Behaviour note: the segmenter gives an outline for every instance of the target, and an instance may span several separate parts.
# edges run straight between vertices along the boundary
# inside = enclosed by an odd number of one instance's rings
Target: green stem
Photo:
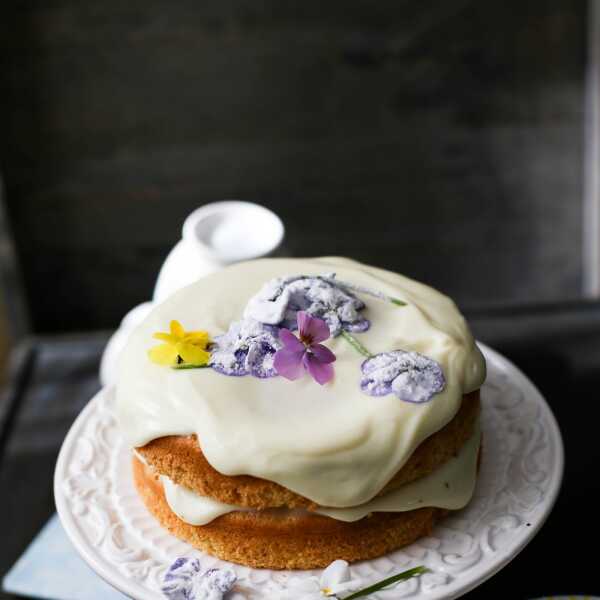
[[[399,299],[393,297],[389,297],[390,302],[396,305],[401,306],[407,306],[407,303]]]
[[[392,303],[399,306],[406,306],[407,303],[397,298],[388,295],[380,291],[371,289],[371,288],[337,280],[333,278],[324,277],[325,280],[330,282],[335,286],[340,286],[345,289],[358,294],[366,294],[384,301]]]
[[[178,364],[172,365],[172,368],[176,370],[193,369],[200,369],[207,368],[210,366],[207,364],[197,364],[185,363],[182,363]]]
[[[340,600],[353,600],[356,598],[363,597],[376,592],[394,583],[409,579],[415,576],[420,575],[428,571],[425,567],[421,566],[408,570],[383,580],[377,583],[356,592]]]
[[[353,348],[366,357],[369,358],[373,356],[367,348],[352,335],[348,332],[342,329],[341,335]]]

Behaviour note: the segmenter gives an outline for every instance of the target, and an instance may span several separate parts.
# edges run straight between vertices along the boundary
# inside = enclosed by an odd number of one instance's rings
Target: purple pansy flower
[[[237,578],[235,574],[230,570],[210,569],[203,572],[199,560],[182,557],[177,559],[166,572],[161,590],[168,600],[223,600],[225,594],[232,590]]]
[[[374,396],[382,396],[393,392],[400,399],[408,402],[417,403],[427,402],[436,394],[442,391],[445,386],[445,379],[441,365],[436,361],[416,352],[409,352],[401,350],[395,350],[374,355],[363,362],[361,368],[363,375],[360,382],[361,388],[365,393]]]
[[[320,343],[330,337],[330,328],[324,320],[313,317],[304,311],[297,311],[297,324],[299,332],[299,340],[289,329],[281,328],[279,336],[284,346],[275,353],[274,362],[274,367],[278,374],[290,380],[294,380],[300,377],[306,369],[321,386],[333,379],[334,372],[332,364],[337,358],[327,347]]]

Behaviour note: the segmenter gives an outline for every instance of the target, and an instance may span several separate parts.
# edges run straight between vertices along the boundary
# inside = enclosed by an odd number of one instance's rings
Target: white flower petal
[[[320,589],[329,588],[333,589],[333,587],[341,583],[348,581],[350,577],[348,563],[343,560],[336,560],[330,564],[323,572],[320,579]]]

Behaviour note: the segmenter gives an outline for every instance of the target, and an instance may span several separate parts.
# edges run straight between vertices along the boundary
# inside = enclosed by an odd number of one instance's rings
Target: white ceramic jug
[[[119,355],[133,330],[149,313],[155,304],[161,302],[173,293],[208,274],[233,263],[272,255],[282,244],[285,231],[282,221],[276,214],[264,207],[253,203],[235,200],[228,200],[205,205],[191,213],[183,224],[182,237],[170,251],[160,270],[154,290],[153,301],[140,304],[128,312],[106,346],[100,365],[100,379],[103,385],[113,384],[117,375]]]
[[[160,270],[154,292],[154,302],[160,302],[177,290],[220,268],[236,262],[267,256],[273,253],[281,245],[284,235],[284,225],[276,214],[264,207],[253,203],[233,200],[229,200],[206,205],[192,212],[185,221],[182,230],[182,238],[171,251]]]

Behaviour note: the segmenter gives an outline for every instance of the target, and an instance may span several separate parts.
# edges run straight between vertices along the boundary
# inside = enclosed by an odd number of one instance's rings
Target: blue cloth
[[[3,589],[7,592],[27,597],[49,600],[82,600],[83,596],[87,600],[126,600],[127,597],[103,581],[84,561],[77,553],[64,531],[56,513],[43,528],[5,577],[3,581]]]

